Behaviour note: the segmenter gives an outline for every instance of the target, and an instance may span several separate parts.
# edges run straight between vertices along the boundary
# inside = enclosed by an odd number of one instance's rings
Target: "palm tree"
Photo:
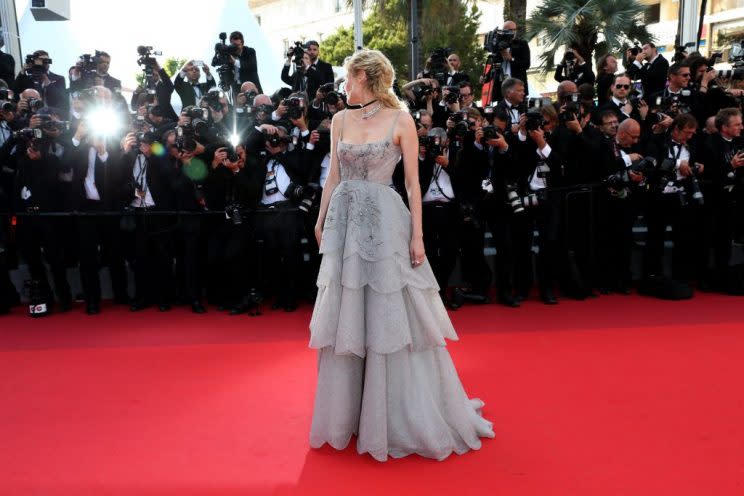
[[[643,43],[654,41],[645,24],[645,15],[647,7],[638,0],[545,0],[542,5],[535,9],[527,21],[526,35],[529,40],[539,37],[545,40],[546,48],[540,56],[542,61],[541,65],[546,73],[553,69],[555,52],[560,48],[573,44],[585,60],[592,60],[592,56],[599,57],[610,52],[619,50],[634,41]]]
[[[518,30],[523,32],[524,28],[525,28],[527,0],[504,0],[504,7],[503,11],[504,21],[509,20],[513,21],[517,24]]]

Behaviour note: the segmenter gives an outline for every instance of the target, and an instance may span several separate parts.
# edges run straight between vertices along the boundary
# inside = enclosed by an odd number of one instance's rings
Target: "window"
[[[645,22],[648,26],[648,24],[654,24],[660,22],[660,15],[661,9],[660,11],[661,4],[659,3],[654,4],[648,5],[646,10],[645,17]]]

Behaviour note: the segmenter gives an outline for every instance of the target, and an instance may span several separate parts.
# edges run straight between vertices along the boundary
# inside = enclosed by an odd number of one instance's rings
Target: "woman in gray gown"
[[[394,72],[389,60],[379,51],[365,50],[357,52],[347,63],[346,92],[350,108],[335,115],[332,124],[331,166],[323,193],[315,233],[323,256],[317,283],[319,289],[311,321],[310,347],[319,350],[318,379],[310,438],[312,448],[328,443],[336,449],[345,449],[354,433],[357,437],[357,449],[360,454],[367,452],[380,461],[415,454],[440,460],[481,446],[480,437],[493,437],[492,424],[481,416],[482,401],[467,397],[446,347],[445,339],[458,340],[438,293],[439,288],[424,252],[421,215],[421,194],[418,179],[418,140],[414,121],[392,91]],[[402,155],[410,211],[390,185],[393,172]]]

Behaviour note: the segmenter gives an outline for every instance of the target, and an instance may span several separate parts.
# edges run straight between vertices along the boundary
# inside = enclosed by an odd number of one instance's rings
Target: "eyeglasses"
[[[616,84],[615,87],[617,89],[630,89],[631,86],[627,84]]]
[[[691,74],[689,73],[682,73],[678,74],[678,76],[686,78],[690,78],[691,76]]]

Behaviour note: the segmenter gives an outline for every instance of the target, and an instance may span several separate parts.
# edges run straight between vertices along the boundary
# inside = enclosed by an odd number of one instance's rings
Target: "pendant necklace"
[[[375,99],[368,103],[361,106],[361,118],[366,120],[372,117],[382,109],[383,105]],[[363,110],[369,106],[377,103],[373,106],[367,111]]]

